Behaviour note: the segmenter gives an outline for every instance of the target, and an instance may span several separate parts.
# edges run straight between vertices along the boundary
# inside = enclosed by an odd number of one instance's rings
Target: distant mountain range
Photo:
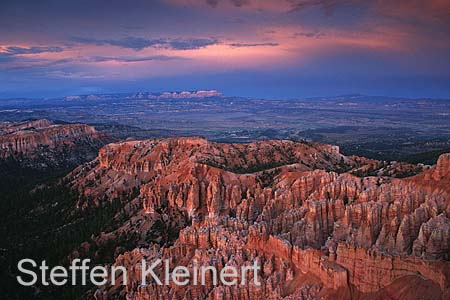
[[[215,90],[199,90],[197,91],[179,91],[155,93],[149,92],[123,93],[103,94],[77,95],[64,97],[61,99],[70,101],[77,100],[96,100],[115,99],[119,98],[124,99],[181,99],[198,98],[221,97],[222,95],[221,93]]]

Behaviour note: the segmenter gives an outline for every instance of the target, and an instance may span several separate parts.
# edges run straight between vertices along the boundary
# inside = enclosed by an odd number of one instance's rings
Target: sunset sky
[[[450,1],[386,0],[363,1],[355,0],[130,0],[90,0],[68,1],[0,0],[0,97],[53,97],[63,95],[139,91],[217,89],[228,95],[275,98],[326,96],[356,93],[375,95],[418,97],[450,97]]]

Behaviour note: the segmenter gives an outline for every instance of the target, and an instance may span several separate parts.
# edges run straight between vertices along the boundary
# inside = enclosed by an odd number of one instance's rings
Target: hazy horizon
[[[116,91],[112,90],[110,91],[86,93],[57,94],[50,96],[22,96],[0,97],[0,101],[5,100],[23,99],[24,100],[44,100],[61,99],[66,97],[75,96],[102,95],[125,95],[139,93],[161,94],[167,92],[173,93],[205,91],[216,91],[221,94],[220,97],[230,97],[254,99],[275,100],[299,100],[328,99],[343,97],[356,97],[379,98],[406,99],[412,100],[417,99],[442,100],[450,100],[450,97],[441,97],[419,96],[415,97],[411,96],[397,95],[369,94],[355,93],[346,93],[340,94],[320,95],[320,94],[304,96],[291,96],[279,97],[271,96],[273,97],[265,96],[257,96],[233,94],[228,94],[221,91],[222,90],[203,88],[205,89],[189,89],[159,90],[128,90]]]

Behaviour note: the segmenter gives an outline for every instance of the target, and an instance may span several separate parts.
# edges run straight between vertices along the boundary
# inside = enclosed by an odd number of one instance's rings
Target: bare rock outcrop
[[[107,287],[96,292],[96,299],[279,299],[347,299],[354,297],[377,299],[399,298],[399,286],[410,287],[409,282],[415,282],[424,291],[435,289],[428,299],[446,299],[450,294],[450,189],[450,155],[442,155],[437,165],[425,170],[416,176],[400,179],[394,173],[389,176],[382,172],[376,176],[355,176],[353,171],[362,169],[375,161],[341,155],[337,147],[319,144],[287,141],[271,141],[246,144],[226,144],[214,143],[201,138],[181,138],[140,141],[129,141],[107,145],[101,149],[96,160],[78,168],[66,177],[71,185],[86,196],[81,208],[89,203],[95,205],[122,194],[138,191],[132,203],[139,208],[137,214],[153,216],[152,221],[144,219],[132,230],[146,232],[156,218],[172,222],[180,231],[173,244],[148,243],[118,256],[114,263],[127,267],[132,280],[125,288],[118,286]],[[263,267],[259,275],[263,285],[226,286],[209,283],[199,286],[159,286],[154,283],[144,286],[139,285],[139,261],[144,258],[149,261],[158,258],[169,259],[172,267],[182,265],[191,268],[195,264],[216,266],[219,270],[228,265],[242,266],[257,262]],[[131,230],[125,222],[120,230]],[[181,222],[181,214],[188,222]]]
[[[93,155],[102,146],[109,140],[105,136],[99,133],[92,127],[85,124],[56,124],[44,119],[16,123],[4,122],[0,124],[0,160],[13,160],[23,165],[33,167],[45,167],[49,165],[54,166],[68,162],[72,164],[80,163],[92,159]]]

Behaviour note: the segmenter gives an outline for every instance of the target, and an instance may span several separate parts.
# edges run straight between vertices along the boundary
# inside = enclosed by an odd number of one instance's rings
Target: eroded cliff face
[[[125,222],[114,232],[106,233],[96,239],[114,238],[119,233],[140,232],[140,247],[116,256],[115,264],[127,266],[130,278],[128,286],[104,287],[91,294],[96,299],[345,299],[449,299],[450,255],[450,154],[441,156],[437,165],[415,176],[403,179],[395,178],[395,169],[390,168],[390,177],[380,170],[379,176],[357,177],[352,174],[378,162],[361,158],[343,156],[335,146],[287,141],[272,141],[247,144],[227,144],[213,143],[201,138],[181,138],[125,142],[107,145],[100,150],[97,160],[80,167],[66,177],[71,186],[87,196],[79,204],[80,209],[138,191],[126,207],[132,221]],[[213,286],[211,282],[204,286],[159,286],[154,283],[140,286],[139,262],[142,258],[151,261],[157,258],[170,259],[171,266],[182,265],[192,268],[195,261],[202,265],[213,265],[220,269],[228,265],[236,266],[249,265],[256,261],[263,267],[260,276],[263,286]],[[157,218],[180,230],[173,243],[144,242]],[[416,289],[418,293],[409,293],[407,289]]]
[[[52,124],[53,123],[48,120],[44,119],[40,119],[36,120],[33,120],[14,123],[16,122],[0,122],[0,131],[2,134],[17,132],[23,130],[39,129],[48,127],[52,125]]]
[[[96,152],[101,146],[105,144],[106,138],[92,127],[85,124],[56,124],[44,119],[38,120],[15,123],[4,122],[0,124],[0,160],[12,159],[27,166],[36,167],[50,165],[57,165],[63,162],[73,160],[73,163],[86,161],[83,156],[92,159],[91,153]]]

